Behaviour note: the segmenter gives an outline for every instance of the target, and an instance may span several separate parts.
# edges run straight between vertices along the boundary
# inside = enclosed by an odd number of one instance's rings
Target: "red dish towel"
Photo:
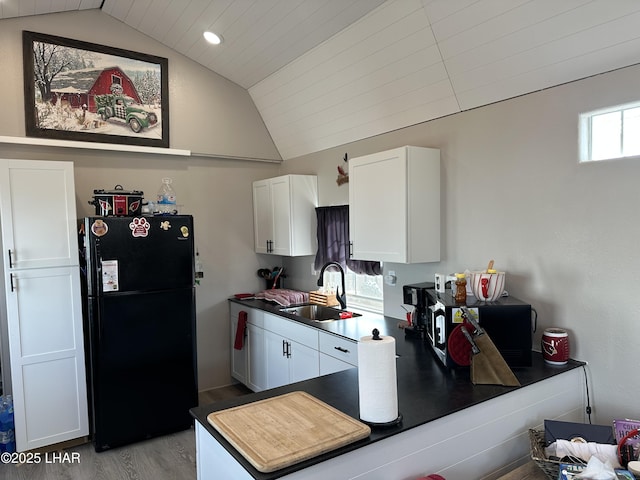
[[[247,316],[247,311],[240,311],[238,317],[238,321],[237,325],[234,345],[234,349],[238,350],[242,350],[243,347],[246,328]]]

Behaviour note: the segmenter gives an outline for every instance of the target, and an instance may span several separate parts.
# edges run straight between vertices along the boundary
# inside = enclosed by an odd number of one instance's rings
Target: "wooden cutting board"
[[[258,471],[266,473],[286,467],[367,437],[371,432],[370,427],[348,416],[305,392],[299,391],[212,413],[207,416],[208,422],[252,464]]]

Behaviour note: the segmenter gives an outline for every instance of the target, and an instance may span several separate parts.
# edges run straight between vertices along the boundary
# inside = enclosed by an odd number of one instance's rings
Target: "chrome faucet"
[[[340,272],[341,276],[342,289],[342,293],[340,295],[337,287],[336,292],[336,297],[340,305],[341,309],[346,309],[346,297],[345,278],[345,274],[343,269],[341,265],[337,262],[332,261],[325,264],[321,269],[319,278],[317,282],[317,286],[323,286],[323,277],[325,270],[329,267],[333,266],[337,267]]]

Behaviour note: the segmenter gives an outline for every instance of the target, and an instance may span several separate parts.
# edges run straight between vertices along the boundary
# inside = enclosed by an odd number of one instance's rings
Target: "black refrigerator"
[[[84,242],[83,252],[85,335],[92,435],[96,451],[103,451],[110,448],[189,428],[193,422],[188,410],[198,404],[196,360],[193,217],[189,215],[128,217],[88,217],[83,220]]]

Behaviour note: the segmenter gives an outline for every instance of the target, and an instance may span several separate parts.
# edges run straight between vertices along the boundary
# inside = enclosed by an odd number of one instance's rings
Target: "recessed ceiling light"
[[[221,44],[222,42],[222,38],[221,36],[209,31],[205,31],[203,35],[206,40],[210,43],[216,45]]]

